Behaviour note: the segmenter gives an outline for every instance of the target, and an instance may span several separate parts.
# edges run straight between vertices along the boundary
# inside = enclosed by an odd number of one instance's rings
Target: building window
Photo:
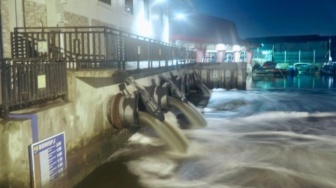
[[[111,5],[111,0],[98,0],[101,2]]]
[[[128,13],[133,14],[133,0],[125,0],[125,11],[130,12]]]
[[[144,16],[146,20],[149,20],[149,0],[143,0],[144,4]]]

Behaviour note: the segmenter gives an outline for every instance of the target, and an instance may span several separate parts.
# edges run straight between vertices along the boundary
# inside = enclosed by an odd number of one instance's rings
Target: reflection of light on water
[[[328,82],[328,88],[332,88],[333,84],[333,77],[329,77]]]
[[[315,79],[313,79],[313,88],[315,88]]]
[[[301,81],[300,77],[296,80],[299,80],[297,81],[298,83],[298,88],[301,88]]]
[[[251,90],[252,88],[252,76],[247,76],[246,79],[246,90]]]
[[[247,89],[247,90],[260,89],[264,89],[269,90],[267,89],[284,88],[296,88],[303,89],[310,88],[333,89],[336,87],[334,83],[334,78],[332,77],[320,76],[310,75],[306,75],[302,74],[302,75],[291,76],[287,76],[287,78],[274,78],[264,77],[252,79],[247,79],[247,81],[250,85]]]

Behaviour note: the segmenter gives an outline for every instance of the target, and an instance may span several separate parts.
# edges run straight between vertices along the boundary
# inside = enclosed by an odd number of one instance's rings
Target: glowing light
[[[232,49],[234,50],[232,51],[240,51],[241,50],[241,46],[237,45],[233,45]]]
[[[219,51],[224,51],[226,48],[227,47],[223,44],[217,44],[216,46],[216,50]]]
[[[180,20],[185,20],[186,18],[185,14],[181,13],[177,13],[179,14],[176,14],[176,18]]]
[[[147,20],[145,18],[144,14],[144,10],[141,10],[137,16],[135,20],[135,24],[132,26],[134,27],[133,30],[135,30],[138,35],[148,37],[152,37],[153,33],[153,31],[151,23]]]
[[[169,42],[169,24],[165,24],[163,30],[163,42]]]
[[[271,51],[267,50],[263,50],[261,53],[264,55],[272,54],[271,53]]]

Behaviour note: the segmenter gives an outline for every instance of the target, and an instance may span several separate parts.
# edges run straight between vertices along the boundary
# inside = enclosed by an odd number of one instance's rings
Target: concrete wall
[[[100,152],[104,149],[100,147],[95,147],[91,150],[87,149],[94,139],[97,142],[101,142],[103,133],[109,132],[107,139],[113,139],[109,146],[110,150],[105,153],[109,154],[121,147],[132,133],[128,130],[116,130],[111,127],[106,117],[106,108],[109,97],[119,92],[118,84],[95,87],[83,81],[78,77],[104,78],[111,79],[113,71],[91,71],[73,72],[69,71],[69,90],[71,94],[69,103],[62,100],[11,113],[14,114],[35,114],[38,118],[38,133],[39,141],[65,131],[67,152],[71,154],[68,164],[69,170],[74,172],[68,177],[70,186],[76,183],[93,170],[98,165],[102,163],[108,156],[100,156]],[[10,120],[0,122],[1,131],[0,132],[0,144],[2,154],[0,158],[0,187],[30,187],[30,180],[28,146],[33,143],[32,138],[31,122],[29,119],[23,120],[10,119]],[[143,85],[149,85],[152,77],[145,77],[137,80],[137,82]],[[89,155],[93,155],[91,161],[87,159]],[[101,159],[97,160],[98,156]]]
[[[45,4],[42,4],[38,2],[32,1],[25,1],[25,11],[24,16],[26,27],[46,27],[47,25],[47,8]]]
[[[246,81],[247,67],[247,63],[207,63],[205,64],[199,64],[193,68],[195,72],[199,75],[202,81],[205,85],[211,89],[216,88],[221,88],[230,89],[234,88],[242,90],[246,90]]]
[[[90,26],[89,21],[89,19],[87,17],[79,15],[69,12],[65,11],[64,13],[64,17],[66,21],[64,24],[64,26],[72,27],[77,26]]]
[[[86,17],[89,21],[89,26],[101,25],[110,26],[114,28],[130,32],[138,35],[163,41],[168,42],[168,31],[169,27],[168,18],[164,12],[163,15],[163,23],[157,23],[157,18],[160,13],[157,6],[151,6],[150,12],[150,19],[146,20],[144,12],[143,0],[133,0],[133,15],[125,11],[124,4],[124,0],[113,0],[111,5],[101,2],[97,0],[89,0],[85,1],[79,0],[71,0],[63,4],[63,8],[64,12],[71,13],[74,15],[82,16]],[[70,21],[71,17],[69,16],[65,16],[64,23],[65,25],[69,26],[74,23]],[[158,25],[162,25],[162,27],[158,27]]]
[[[45,4],[45,0],[24,0],[26,1],[18,0],[2,0],[1,3],[2,25],[3,38],[4,58],[11,58],[11,52],[10,33],[13,32],[15,27],[38,27],[47,26],[47,8]]]
[[[1,122],[0,141],[1,156],[0,159],[0,187],[21,187],[23,186],[28,187],[30,179],[29,169],[28,152],[28,143],[32,143],[32,137],[30,125],[30,120],[10,120],[5,122]]]
[[[2,0],[0,1],[1,5],[1,11],[2,23],[2,27],[3,43],[4,57],[9,57],[11,56],[10,43],[10,34],[11,30],[10,23],[10,13],[9,9],[10,5],[10,0]]]
[[[35,114],[38,118],[38,139],[42,140],[62,132],[65,132],[67,150],[68,156],[68,183],[70,188],[81,180],[99,165],[106,160],[107,157],[125,144],[127,140],[133,133],[130,129],[117,130],[112,128],[109,123],[106,116],[106,109],[109,97],[119,92],[119,83],[112,80],[118,79],[122,76],[127,77],[129,73],[117,72],[110,70],[105,71],[68,71],[69,102],[58,100],[11,113],[12,114]],[[2,153],[0,159],[0,187],[30,187],[30,173],[28,151],[28,146],[33,143],[32,136],[31,120],[27,119],[23,120],[11,119],[0,121],[0,148]],[[215,63],[209,64],[197,64],[189,69],[197,72],[206,84],[219,82],[230,83],[230,87],[235,87],[231,84],[235,84],[238,88],[244,86],[246,75],[246,64],[224,63],[219,64]],[[134,72],[137,83],[146,86],[151,85],[151,79],[155,79],[158,84],[158,78],[157,74],[163,74],[163,76],[169,76],[169,69],[160,68],[150,71]],[[176,75],[179,73],[172,71]]]

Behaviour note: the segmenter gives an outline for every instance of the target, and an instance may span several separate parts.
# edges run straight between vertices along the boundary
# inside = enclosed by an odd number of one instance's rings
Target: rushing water
[[[98,180],[97,176],[90,177],[82,183],[82,187],[93,185],[97,187],[108,187],[133,188],[137,187],[160,188],[263,188],[327,188],[336,187],[336,93],[333,78],[302,76],[288,79],[252,81],[246,91],[214,89],[207,107],[202,109],[208,125],[203,128],[182,130],[183,134],[190,140],[187,154],[177,154],[168,151],[160,145],[161,141],[147,128],[132,137],[128,145],[110,157],[109,161],[106,165],[111,171],[100,172],[100,176],[110,177],[110,182]],[[165,115],[170,116],[172,124],[177,124],[177,120],[170,114]],[[113,180],[118,172],[123,173]],[[117,166],[122,163],[123,169]],[[119,169],[112,172],[113,167]]]

